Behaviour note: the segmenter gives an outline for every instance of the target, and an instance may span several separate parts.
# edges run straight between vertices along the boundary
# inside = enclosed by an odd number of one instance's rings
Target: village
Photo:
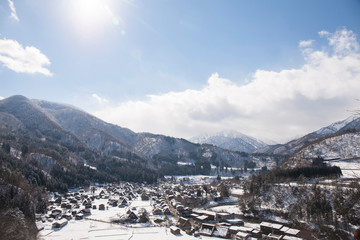
[[[81,188],[74,190],[62,195],[55,193],[50,194],[47,214],[37,214],[36,218],[39,231],[39,239],[45,240],[54,239],[145,239],[152,237],[156,239],[214,239],[282,239],[287,240],[312,239],[308,233],[283,223],[252,218],[241,212],[238,202],[238,198],[243,193],[238,183],[230,180],[219,180],[209,177],[200,177],[197,182],[185,176],[185,178],[170,178],[155,185],[127,183],[102,185],[98,184],[85,189]]]

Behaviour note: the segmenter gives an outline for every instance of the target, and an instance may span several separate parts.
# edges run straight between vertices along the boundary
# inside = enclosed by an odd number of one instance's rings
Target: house
[[[105,210],[105,205],[104,204],[100,204],[99,206],[99,210]]]
[[[291,236],[285,236],[281,239],[286,240],[302,240],[302,238]]]
[[[201,235],[208,236],[212,236],[215,229],[215,225],[213,224],[207,224],[203,223],[201,226],[201,230],[200,228],[199,233]]]
[[[164,215],[172,215],[170,210],[169,207],[165,207],[164,210],[163,214],[164,212]]]
[[[115,207],[117,207],[118,203],[118,200],[113,199],[109,199],[108,202],[109,205]]]
[[[171,226],[170,228],[170,232],[175,235],[180,235],[180,229],[179,228],[175,226]]]
[[[124,198],[119,202],[121,202],[119,206],[119,207],[123,207],[128,206],[128,201]]]
[[[61,220],[54,222],[52,225],[53,228],[61,228],[65,226],[68,222],[69,221],[65,219],[61,219]]]
[[[233,214],[227,213],[217,213],[218,220],[219,222],[224,221],[228,219],[232,219],[233,218]]]
[[[164,214],[162,210],[159,208],[155,208],[153,211],[153,215],[163,215]]]
[[[90,208],[85,208],[87,209],[83,209],[79,212],[83,213],[84,216],[90,215],[91,213],[91,212]]]
[[[234,218],[236,219],[225,219],[224,222],[228,223],[233,226],[244,226],[244,221]]]
[[[228,238],[230,235],[229,228],[225,226],[219,226],[213,233],[214,236],[224,238]]]
[[[236,240],[246,240],[250,238],[252,236],[248,233],[242,232],[238,232],[235,237]]]
[[[179,229],[185,230],[183,231],[189,230],[193,227],[192,226],[189,219],[182,217],[180,217],[178,221],[178,226],[181,228]]]
[[[82,220],[84,215],[81,213],[77,213],[75,216],[75,220]]]
[[[72,215],[70,213],[66,213],[62,215],[61,218],[64,219],[71,220],[72,219]]]
[[[132,211],[128,214],[127,218],[134,221],[138,220],[138,218],[136,214]]]
[[[200,222],[207,222],[212,220],[210,216],[205,215],[201,215],[196,217],[195,216],[195,220],[196,220]]]
[[[264,240],[265,239],[274,240],[279,240],[283,239],[283,235],[273,234],[275,233],[271,233],[267,235],[263,235]]]
[[[53,209],[50,215],[50,217],[55,219],[59,218],[62,214],[62,210],[58,209],[54,209],[54,211]]]
[[[282,234],[288,235],[291,236],[298,236],[298,235],[300,232],[300,230],[291,228],[284,226],[280,229],[280,230]]]
[[[237,234],[239,232],[248,233],[250,234],[253,230],[253,228],[246,227],[242,226],[232,226],[229,228],[230,234]]]
[[[217,216],[216,212],[204,210],[199,210],[200,209],[196,210],[192,210],[192,213],[196,214],[200,216],[203,215],[208,216],[207,220],[205,221],[214,221],[216,220],[216,216]]]
[[[280,230],[283,226],[284,225],[274,223],[266,222],[261,222],[260,225],[261,232],[266,235],[272,233],[277,234],[281,234],[281,230]]]

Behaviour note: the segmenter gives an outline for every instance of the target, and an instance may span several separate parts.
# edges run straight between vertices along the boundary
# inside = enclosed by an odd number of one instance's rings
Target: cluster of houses
[[[300,230],[288,227],[281,224],[266,222],[262,222],[259,224],[249,224],[238,218],[234,217],[234,214],[224,213],[219,213],[211,211],[199,209],[193,209],[190,218],[180,217],[176,226],[172,226],[170,230],[173,234],[179,234],[180,229],[184,231],[188,234],[200,235],[217,237],[229,239],[245,240],[248,239],[265,239],[278,240],[282,239],[287,240],[298,240],[302,239]]]
[[[222,184],[214,185],[189,185],[185,186],[179,185],[162,185],[165,198],[169,204],[170,208],[175,214],[178,219],[176,226],[171,226],[170,231],[174,234],[180,234],[180,230],[184,231],[188,234],[201,235],[211,237],[211,236],[229,239],[272,239],[297,240],[302,239],[300,230],[295,229],[279,224],[267,222],[263,222],[256,224],[249,224],[240,219],[241,216],[225,212],[216,212],[203,209],[202,204],[212,201],[221,201],[224,197],[221,193]],[[192,206],[196,206],[201,208],[192,208]]]
[[[55,194],[53,198],[49,203],[48,212],[46,215],[37,215],[38,220],[52,222],[53,228],[63,228],[71,219],[80,220],[92,214],[91,211],[103,211],[113,207],[125,208],[126,214],[118,221],[121,223],[131,223],[144,222],[141,218],[140,213],[131,203],[132,200],[139,198],[144,201],[150,201],[154,224],[161,224],[171,217],[172,220],[170,232],[174,234],[180,234],[181,229],[190,235],[199,236],[218,237],[228,239],[271,239],[298,240],[303,238],[300,230],[288,227],[281,224],[268,222],[254,223],[249,223],[245,222],[240,215],[231,213],[210,211],[205,209],[206,204],[210,202],[221,202],[224,198],[221,193],[223,185],[185,185],[179,184],[177,185],[164,183],[157,186],[148,186],[125,183],[117,186],[109,185],[102,188],[96,191],[92,188],[90,192],[86,192],[82,189],[63,195]],[[95,199],[108,199],[100,204],[95,204]]]
[[[79,189],[78,191],[70,192],[62,195],[55,193],[48,202],[48,213],[44,215],[36,214],[36,220],[43,222],[52,222],[53,228],[60,228],[66,225],[70,219],[80,220],[90,215],[92,210],[103,210],[108,209],[109,206],[114,207],[125,207],[129,205],[129,201],[137,197],[141,190],[140,188],[136,189],[131,183],[126,183],[122,185],[114,187],[111,185],[103,188],[99,193],[95,194],[95,187],[93,187],[91,193],[86,193],[84,189]],[[100,204],[98,205],[94,204],[94,199],[108,199],[107,204]]]

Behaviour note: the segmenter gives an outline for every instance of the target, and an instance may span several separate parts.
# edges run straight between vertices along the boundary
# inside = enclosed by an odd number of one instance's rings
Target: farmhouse
[[[236,235],[236,240],[246,240],[252,236],[248,233],[242,232],[238,232]]]
[[[283,225],[267,222],[261,222],[260,224],[260,228],[262,232],[262,233],[267,234],[273,233],[276,234],[281,234],[281,230],[280,230],[283,226]]]
[[[215,225],[213,224],[207,224],[203,223],[201,226],[201,228],[199,232],[200,235],[208,236],[212,236],[215,229]]]
[[[185,230],[190,230],[192,226],[189,219],[183,218],[185,217],[180,217],[178,223],[178,225],[182,230],[187,231]]]
[[[180,229],[179,228],[175,226],[171,226],[170,228],[170,232],[175,235],[179,235],[180,233]]]
[[[99,210],[105,210],[105,205],[104,204],[100,204],[99,206]]]
[[[217,237],[226,238],[228,238],[230,235],[229,228],[224,226],[220,226],[214,231],[213,235]]]
[[[61,220],[54,222],[52,225],[53,228],[61,228],[65,226],[68,222],[69,221],[65,219],[61,219]]]

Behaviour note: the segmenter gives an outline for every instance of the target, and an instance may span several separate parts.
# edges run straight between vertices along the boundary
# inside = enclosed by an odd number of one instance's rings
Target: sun
[[[118,25],[120,21],[119,22],[119,17],[115,15],[112,9],[114,5],[111,0],[70,0],[69,3],[68,10],[70,21],[70,23],[77,33],[82,35],[86,37],[93,37],[99,34],[103,34],[104,29],[112,25]]]

